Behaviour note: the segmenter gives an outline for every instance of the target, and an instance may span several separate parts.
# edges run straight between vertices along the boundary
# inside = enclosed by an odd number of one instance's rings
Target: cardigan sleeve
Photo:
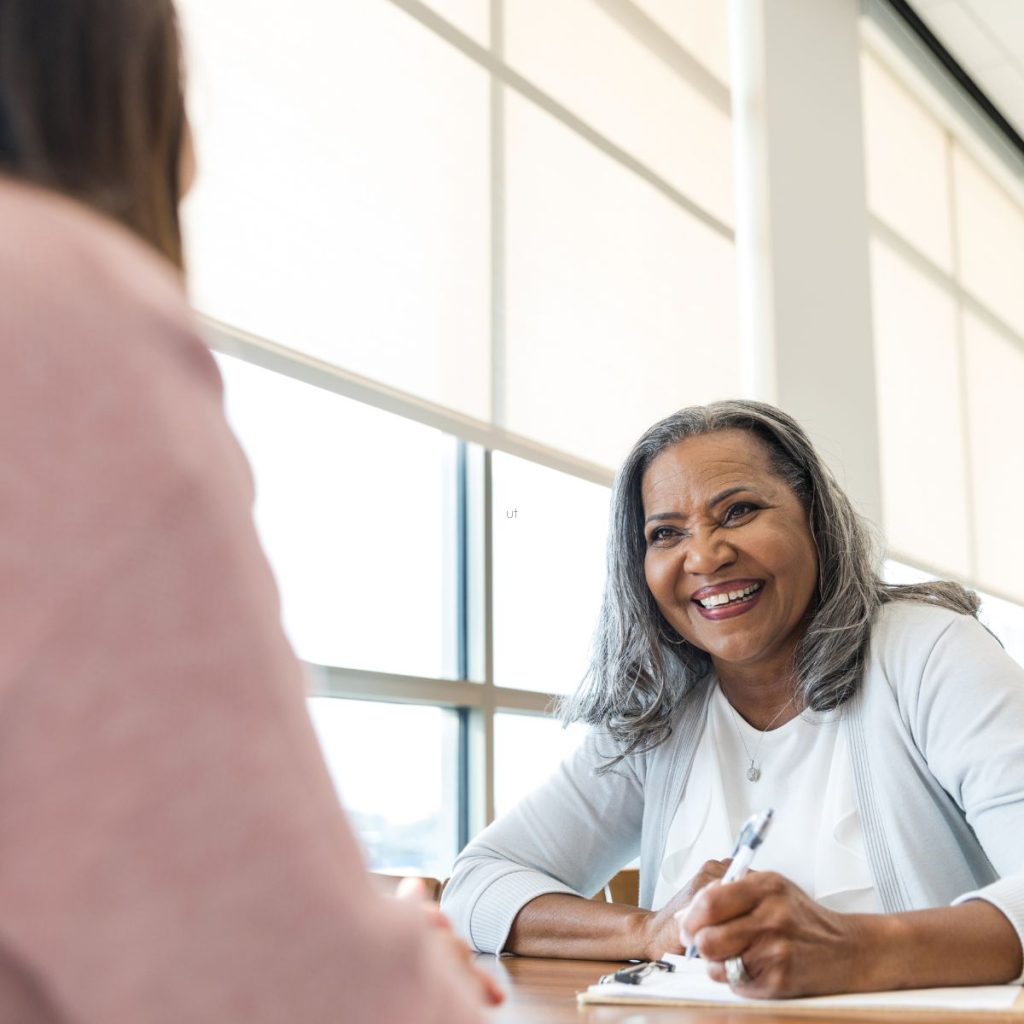
[[[973,618],[957,614],[938,637],[925,663],[916,705],[911,707],[911,727],[933,775],[957,803],[1000,879],[957,898],[954,903],[981,898],[995,905],[1011,921],[1024,948],[1024,796],[1024,668],[1014,661],[986,628]]]
[[[445,890],[442,905],[458,931],[479,951],[501,953],[516,915],[530,901],[546,893],[564,893],[588,898],[639,851],[644,797],[639,760],[629,756],[604,775],[594,772],[617,749],[606,733],[594,730],[548,781],[470,843],[455,862],[453,876]]]

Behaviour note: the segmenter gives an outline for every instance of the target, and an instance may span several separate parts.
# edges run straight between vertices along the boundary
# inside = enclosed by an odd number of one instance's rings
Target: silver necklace
[[[766,734],[780,717],[793,703],[795,699],[795,693],[790,699],[776,714],[766,727],[761,731],[752,756],[746,744],[739,723],[737,713],[726,697],[727,704],[734,719],[734,727],[749,762],[745,775],[748,781],[755,783],[762,777],[761,768],[756,759]]]

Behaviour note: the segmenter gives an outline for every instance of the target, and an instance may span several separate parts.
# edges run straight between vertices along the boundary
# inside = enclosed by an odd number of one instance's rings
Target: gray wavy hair
[[[977,595],[954,582],[942,581],[908,585],[887,584],[879,577],[880,555],[870,526],[860,517],[796,420],[771,405],[752,401],[733,400],[686,408],[656,423],[636,443],[616,477],[612,495],[606,584],[590,668],[574,695],[562,700],[559,711],[564,722],[580,721],[602,726],[619,742],[621,753],[602,767],[606,771],[627,755],[652,749],[670,736],[671,720],[680,703],[709,674],[711,658],[685,641],[662,615],[646,583],[644,568],[646,547],[641,489],[644,472],[662,451],[688,438],[734,429],[747,431],[766,445],[773,471],[797,496],[806,511],[818,558],[818,584],[813,615],[796,652],[797,697],[806,707],[820,712],[838,707],[852,696],[860,681],[872,624],[880,605],[893,600],[923,601],[974,616],[980,604]]]

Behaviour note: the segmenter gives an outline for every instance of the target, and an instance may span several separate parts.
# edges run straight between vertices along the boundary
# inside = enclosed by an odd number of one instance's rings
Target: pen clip
[[[734,860],[742,848],[747,847],[755,850],[761,843],[773,817],[773,810],[770,808],[763,812],[752,815],[744,824],[737,838],[731,857]]]
[[[675,966],[667,961],[659,960],[655,961],[636,963],[600,978],[600,984],[616,982],[628,984],[639,984],[647,977],[656,972],[661,971],[670,973],[675,970]]]

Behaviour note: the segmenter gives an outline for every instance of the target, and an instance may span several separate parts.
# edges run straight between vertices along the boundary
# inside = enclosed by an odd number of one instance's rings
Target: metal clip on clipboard
[[[641,983],[643,979],[656,972],[663,971],[671,973],[675,971],[675,966],[668,962],[661,960],[637,963],[600,978],[600,984],[616,982],[636,985]]]

